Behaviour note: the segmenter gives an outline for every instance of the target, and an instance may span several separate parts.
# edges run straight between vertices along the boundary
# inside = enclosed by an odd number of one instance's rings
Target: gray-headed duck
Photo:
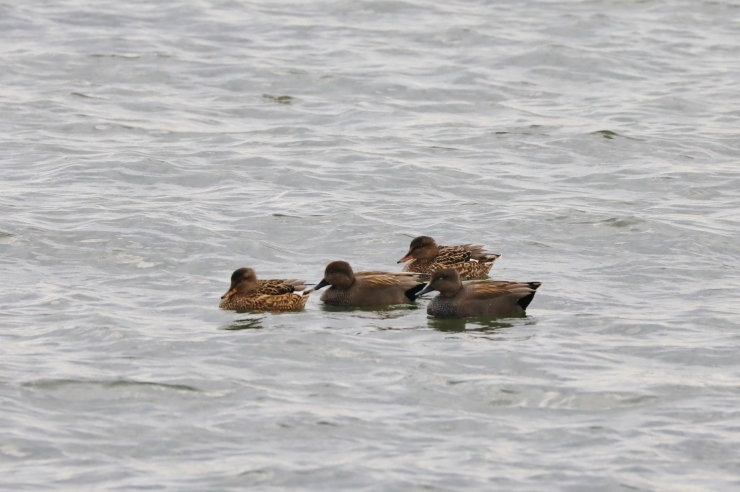
[[[523,315],[534,296],[541,283],[537,282],[521,282],[482,280],[473,281],[463,284],[457,271],[453,269],[443,269],[434,273],[425,288],[416,294],[417,297],[434,290],[439,291],[439,295],[433,298],[427,307],[428,314],[434,317],[445,318],[484,316],[510,317]]]

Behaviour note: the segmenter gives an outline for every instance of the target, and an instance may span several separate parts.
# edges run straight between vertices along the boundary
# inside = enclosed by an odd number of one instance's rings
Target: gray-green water
[[[740,382],[738,276],[740,221],[740,5],[733,1],[427,1],[249,2],[231,1],[93,2],[68,0],[0,3],[0,488],[11,490],[411,490],[727,491],[740,488]],[[264,278],[290,276],[318,282],[327,261],[345,259],[359,269],[395,269],[412,236],[429,233],[443,243],[476,242],[504,255],[492,271],[493,278],[544,282],[525,319],[441,323],[427,318],[424,307],[375,311],[328,310],[312,297],[304,313],[254,315],[222,312],[216,308],[234,268],[251,265]]]

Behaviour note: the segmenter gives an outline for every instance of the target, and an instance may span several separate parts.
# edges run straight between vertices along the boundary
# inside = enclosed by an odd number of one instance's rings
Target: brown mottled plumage
[[[537,282],[519,282],[484,280],[471,281],[465,284],[461,282],[459,273],[453,269],[443,269],[434,273],[426,287],[415,295],[419,296],[431,291],[436,290],[440,292],[427,306],[428,314],[435,317],[460,317],[481,316],[485,315],[503,317],[520,316],[524,314],[527,307],[532,300],[541,283]]]
[[[240,268],[231,275],[231,285],[219,305],[220,309],[243,311],[249,310],[266,311],[275,311],[298,310],[304,307],[308,299],[310,292],[299,294],[294,292],[306,291],[305,281],[294,279],[280,279],[258,280],[254,271],[249,268]]]
[[[314,291],[328,285],[332,286],[322,295],[321,300],[327,304],[350,307],[373,306],[384,306],[398,304],[409,303],[413,301],[414,293],[422,289],[424,284],[420,282],[418,274],[410,273],[395,273],[375,271],[354,272],[349,264],[343,261],[335,261],[326,266],[324,278],[316,286]]]
[[[483,246],[467,244],[455,246],[438,246],[433,238],[426,236],[421,236],[412,240],[407,255],[397,262],[400,263],[411,261],[404,266],[404,271],[421,273],[426,279],[435,272],[447,268],[453,268],[459,272],[462,280],[478,279],[487,277],[489,272],[495,261],[499,259],[501,255],[484,251]]]

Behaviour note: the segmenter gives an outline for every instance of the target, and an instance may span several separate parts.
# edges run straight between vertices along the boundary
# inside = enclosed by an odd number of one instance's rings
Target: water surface
[[[731,1],[315,1],[64,2],[0,3],[0,265],[4,277],[0,290],[0,485],[7,490],[450,490],[738,490],[740,478],[738,261],[740,257],[740,91],[740,6]],[[233,269],[250,265],[263,277],[299,277],[316,283],[328,261],[343,259],[360,269],[398,269],[411,237],[432,234],[442,245],[474,241],[504,255],[491,272],[494,278],[544,282],[524,319],[441,321],[426,318],[425,306],[378,311],[326,309],[313,297],[303,313],[237,314],[216,309]]]

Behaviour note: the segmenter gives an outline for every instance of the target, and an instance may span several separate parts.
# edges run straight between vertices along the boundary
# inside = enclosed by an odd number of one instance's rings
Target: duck
[[[413,295],[417,297],[432,291],[440,291],[427,306],[427,312],[430,316],[438,318],[456,318],[478,316],[512,317],[524,315],[527,307],[533,299],[537,289],[541,286],[541,282],[523,282],[484,280],[477,280],[463,284],[459,272],[451,268],[436,271],[431,277],[430,282],[420,291]]]
[[[312,289],[316,291],[324,287],[331,286],[322,294],[321,299],[325,304],[337,306],[352,307],[383,306],[412,303],[415,298],[415,293],[420,291],[426,285],[419,280],[419,275],[414,273],[371,271],[354,272],[349,263],[344,261],[333,261],[326,266],[323,279]]]
[[[220,308],[226,310],[245,311],[249,310],[260,311],[286,311],[303,309],[310,295],[310,291],[306,291],[305,281],[296,279],[280,279],[258,280],[255,271],[251,268],[245,268],[236,269],[231,276],[231,284],[228,291],[221,297]]]
[[[411,241],[408,253],[396,263],[403,263],[407,262],[402,271],[409,272],[415,272],[425,275],[421,278],[427,279],[436,271],[447,268],[453,268],[459,272],[462,280],[468,280],[486,278],[492,266],[503,255],[484,251],[481,245],[466,244],[455,246],[439,246],[431,236],[419,236]]]

